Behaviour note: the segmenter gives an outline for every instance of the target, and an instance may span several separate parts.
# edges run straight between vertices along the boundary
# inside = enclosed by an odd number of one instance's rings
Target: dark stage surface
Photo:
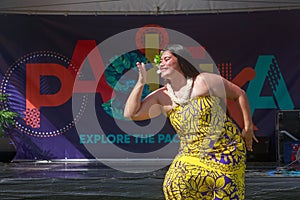
[[[121,200],[138,199],[153,200],[164,199],[161,188],[166,168],[152,172],[142,173],[128,173],[113,169],[107,167],[98,161],[88,162],[87,161],[81,162],[76,161],[58,162],[38,161],[40,162],[24,162],[0,163],[0,199],[4,200],[9,199],[90,199],[113,200]],[[248,164],[248,168],[246,174],[246,199],[258,199],[262,200],[269,199],[284,199],[295,200],[300,198],[300,175],[296,164],[296,171],[291,171],[285,174],[275,174],[273,173],[276,166],[257,165],[254,163]]]

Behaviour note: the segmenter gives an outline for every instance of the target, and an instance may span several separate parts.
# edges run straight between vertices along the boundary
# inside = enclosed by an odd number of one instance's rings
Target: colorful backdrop
[[[0,16],[0,50],[1,92],[9,95],[9,102],[3,106],[20,113],[14,129],[10,134],[17,147],[16,159],[42,159],[123,158],[129,156],[124,152],[131,152],[130,157],[147,157],[164,158],[174,154],[164,151],[158,151],[171,143],[178,146],[178,140],[167,120],[163,117],[156,119],[161,123],[158,130],[150,126],[148,121],[133,123],[123,118],[122,114],[125,100],[135,83],[137,72],[135,66],[136,61],[151,62],[150,57],[160,48],[169,43],[176,43],[168,30],[172,30],[189,37],[201,45],[185,44],[198,62],[200,68],[215,72],[214,65],[224,77],[242,87],[247,93],[250,102],[256,136],[268,138],[268,155],[274,159],[276,154],[276,111],[281,110],[294,110],[300,107],[299,80],[300,72],[299,62],[300,54],[300,27],[298,22],[300,11],[294,11],[214,14],[141,16],[83,16],[5,15]],[[231,102],[229,101],[230,113],[236,122],[242,127],[240,118]],[[158,86],[148,83],[143,92],[144,97]],[[114,40],[117,35],[117,41],[110,49],[105,46],[110,39]],[[162,84],[154,72],[152,78]]]

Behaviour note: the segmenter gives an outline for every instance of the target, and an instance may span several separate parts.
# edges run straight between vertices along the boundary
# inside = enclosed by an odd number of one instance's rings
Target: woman
[[[146,72],[144,63],[136,63],[139,70],[139,78],[134,88],[128,98],[124,111],[124,116],[133,120],[143,120],[155,117],[163,113],[168,116],[180,139],[180,145],[179,152],[170,167],[166,174],[163,186],[165,199],[244,199],[244,179],[246,155],[246,148],[252,152],[252,140],[257,141],[253,133],[253,128],[252,119],[248,102],[245,92],[237,86],[215,74],[203,72],[199,73],[187,59],[187,51],[180,45],[173,45],[164,50],[162,54],[159,67],[159,71],[163,79],[168,80],[166,86],[160,88],[150,94],[141,102],[142,91],[146,80]],[[222,108],[222,100],[226,98],[235,100],[242,113],[244,124],[242,132],[240,132],[237,126]]]

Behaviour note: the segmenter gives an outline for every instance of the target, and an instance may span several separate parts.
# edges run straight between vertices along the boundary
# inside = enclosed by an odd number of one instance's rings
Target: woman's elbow
[[[241,89],[239,92],[239,93],[236,99],[234,100],[237,101],[239,100],[248,101],[248,99],[247,95],[245,91]]]
[[[234,93],[234,94],[229,97],[229,99],[231,99],[236,102],[237,101],[241,100],[242,99],[247,99],[247,95],[245,91],[242,89],[238,90],[240,91]]]
[[[124,111],[123,116],[125,117],[123,118],[131,119],[133,116],[131,113],[125,110]]]

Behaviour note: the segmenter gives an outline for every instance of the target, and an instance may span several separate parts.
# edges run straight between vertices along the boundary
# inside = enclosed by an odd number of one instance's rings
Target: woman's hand
[[[139,77],[138,82],[142,84],[145,84],[146,82],[146,77],[147,73],[146,71],[145,64],[143,63],[138,62],[136,63],[139,73]]]
[[[246,130],[245,127],[242,131],[242,137],[244,140],[245,141],[247,150],[252,152],[253,150],[253,140],[258,143],[259,142],[255,136],[253,130],[252,126],[251,128],[247,128]]]

